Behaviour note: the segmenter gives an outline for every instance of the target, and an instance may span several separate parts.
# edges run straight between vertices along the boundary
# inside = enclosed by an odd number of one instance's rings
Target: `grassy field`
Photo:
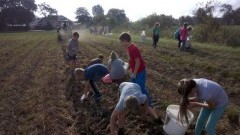
[[[0,134],[82,134],[108,134],[109,132],[104,130],[109,121],[109,116],[113,108],[117,101],[117,88],[114,86],[108,86],[100,84],[100,89],[111,89],[111,91],[103,96],[103,102],[107,105],[108,115],[104,120],[94,120],[102,131],[93,132],[96,128],[92,128],[92,116],[89,115],[92,110],[86,107],[80,106],[80,112],[75,113],[71,101],[66,101],[65,94],[67,79],[66,67],[63,56],[63,46],[56,43],[56,31],[40,31],[38,32],[4,33],[0,33],[0,85],[1,89],[0,96]],[[155,102],[159,104],[156,105],[161,117],[165,118],[165,109],[170,104],[178,104],[180,100],[180,96],[176,93],[176,85],[179,80],[183,78],[194,77],[199,77],[209,78],[221,84],[226,90],[229,96],[230,102],[225,114],[217,128],[218,135],[236,135],[240,133],[239,127],[233,126],[228,123],[228,116],[234,113],[240,113],[240,105],[239,101],[240,97],[240,48],[233,48],[220,45],[193,43],[193,50],[190,52],[179,52],[177,45],[177,41],[168,39],[160,39],[157,49],[153,49],[151,45],[151,38],[148,37],[146,43],[141,43],[138,36],[133,36],[133,42],[137,43],[145,60],[147,68],[147,86]],[[79,55],[79,66],[85,66],[90,59],[97,57],[100,53],[105,55],[104,63],[107,63],[108,56],[112,50],[116,51],[123,60],[127,62],[127,54],[120,45],[118,40],[119,32],[110,36],[90,35],[86,30],[78,31],[80,34],[80,46],[81,52]],[[136,126],[128,118],[126,126],[128,124],[126,134],[153,134],[158,132],[150,132],[144,124],[138,121],[134,121]],[[196,116],[200,110],[193,110]],[[193,133],[191,128],[189,134]]]

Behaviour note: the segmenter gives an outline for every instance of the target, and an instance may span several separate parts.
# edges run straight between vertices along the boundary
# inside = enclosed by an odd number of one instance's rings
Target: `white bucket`
[[[163,127],[164,131],[168,134],[166,135],[184,135],[186,132],[190,123],[191,123],[194,117],[194,114],[190,111],[188,109],[188,119],[189,123],[187,123],[187,122],[183,120],[182,122],[178,120],[179,105],[169,105],[166,110],[166,115],[165,122]]]

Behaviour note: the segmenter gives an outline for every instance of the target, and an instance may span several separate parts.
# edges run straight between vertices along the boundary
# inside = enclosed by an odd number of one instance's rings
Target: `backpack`
[[[177,39],[178,39],[178,38],[180,34],[180,28],[179,28],[175,31],[174,36],[174,38]]]

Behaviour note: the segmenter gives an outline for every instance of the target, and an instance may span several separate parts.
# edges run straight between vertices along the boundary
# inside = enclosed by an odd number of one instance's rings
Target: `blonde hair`
[[[99,54],[98,57],[99,59],[103,60],[104,58],[103,54]]]
[[[77,68],[74,70],[74,74],[75,78],[80,78],[78,77],[83,78],[84,74],[84,69],[82,68]]]
[[[109,59],[112,63],[115,59],[118,59],[118,56],[116,52],[112,51],[109,57]]]
[[[140,102],[137,97],[130,95],[131,96],[127,96],[125,99],[125,102],[126,108],[130,110],[131,111],[135,111],[139,110],[140,106]]]

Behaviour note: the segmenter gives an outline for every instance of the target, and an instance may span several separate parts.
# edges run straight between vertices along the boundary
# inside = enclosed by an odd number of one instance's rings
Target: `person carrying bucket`
[[[215,130],[217,123],[223,114],[226,107],[228,103],[228,97],[224,89],[217,83],[213,81],[207,79],[201,78],[197,79],[183,79],[179,81],[178,86],[178,92],[182,97],[180,105],[179,114],[178,116],[180,120],[184,120],[181,118],[185,118],[188,123],[187,109],[190,108],[197,107],[201,107],[201,110],[199,116],[198,116],[195,128],[195,135],[201,135],[203,128],[207,133],[209,135],[216,135]],[[193,97],[189,97],[189,96],[194,95]],[[204,102],[199,102],[202,101]]]

